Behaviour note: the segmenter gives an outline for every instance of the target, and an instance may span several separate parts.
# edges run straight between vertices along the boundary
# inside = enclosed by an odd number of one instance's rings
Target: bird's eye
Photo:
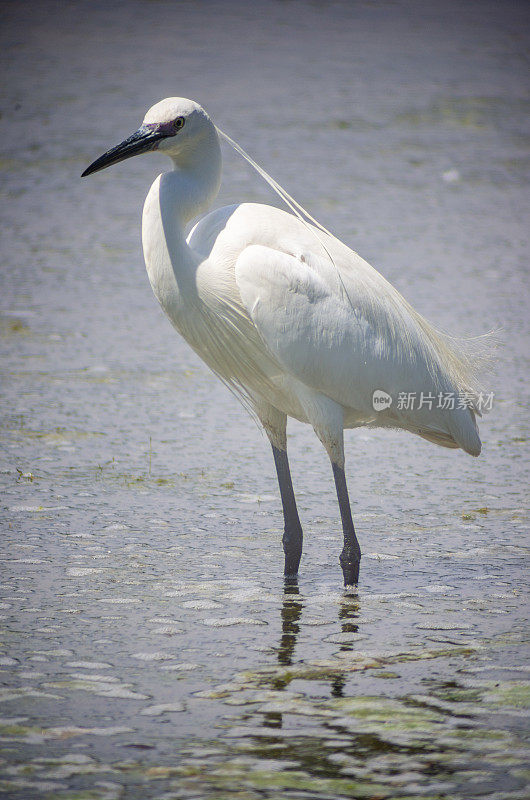
[[[184,125],[185,121],[184,117],[177,117],[173,123],[174,127],[176,130],[180,130]]]

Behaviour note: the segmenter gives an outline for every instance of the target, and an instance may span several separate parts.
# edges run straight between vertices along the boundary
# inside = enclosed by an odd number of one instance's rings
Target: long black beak
[[[120,144],[109,150],[95,161],[82,173],[81,177],[87,176],[135,155],[155,149],[158,143],[161,139],[166,138],[167,134],[153,128],[142,125],[138,130]]]

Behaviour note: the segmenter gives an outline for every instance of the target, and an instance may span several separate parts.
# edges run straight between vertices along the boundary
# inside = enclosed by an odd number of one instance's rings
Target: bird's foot
[[[300,559],[300,555],[286,555],[285,558],[284,577],[287,579],[296,579],[298,575],[298,570]]]
[[[297,577],[299,565],[301,558],[303,537],[301,527],[300,530],[285,530],[283,538],[283,547],[285,555],[284,577]]]
[[[343,573],[345,587],[356,586],[359,578],[360,560],[361,554],[357,548],[344,547],[339,558],[340,563]]]

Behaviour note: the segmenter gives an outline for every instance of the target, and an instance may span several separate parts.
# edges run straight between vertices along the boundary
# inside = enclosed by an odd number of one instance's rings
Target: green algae
[[[526,681],[503,681],[503,682],[488,683],[488,689],[484,696],[484,700],[489,704],[502,707],[512,707],[525,710],[530,708],[530,682]]]
[[[469,656],[476,652],[477,646],[462,646],[457,645],[443,648],[418,648],[414,650],[398,652],[386,656],[354,654],[347,660],[338,658],[324,662],[302,663],[284,667],[280,665],[276,665],[253,672],[247,671],[239,674],[237,679],[244,687],[263,686],[279,680],[283,686],[287,686],[291,681],[299,679],[308,680],[333,680],[342,675],[370,670],[383,670],[390,665],[458,656]]]
[[[28,439],[40,441],[47,445],[56,446],[60,446],[77,441],[83,441],[91,438],[106,435],[101,432],[95,431],[86,431],[78,429],[69,429],[62,427],[56,427],[49,430],[38,430],[24,426],[22,417],[19,425],[5,428],[10,432]]]
[[[319,778],[300,771],[285,771],[280,774],[263,771],[257,771],[240,778],[243,784],[257,789],[278,790],[286,790],[291,789],[322,794],[329,793],[358,798],[373,798],[377,796],[384,798],[391,796],[391,791],[382,784],[375,784],[370,781],[364,782],[338,778]]]
[[[227,797],[238,797],[237,790],[255,790],[259,794],[252,794],[251,797],[262,797],[262,790],[268,793],[292,791],[312,793],[308,796],[330,796],[341,798],[369,798],[373,800],[391,797],[393,793],[391,788],[371,780],[362,780],[345,777],[328,778],[312,775],[305,771],[292,769],[278,770],[265,770],[260,767],[259,762],[245,766],[232,761],[223,764],[205,773],[202,765],[184,767],[178,770],[190,790],[208,792],[206,796],[210,796],[210,792],[215,791],[215,798],[222,797],[218,792],[227,792]],[[189,778],[195,778],[198,780],[190,782]]]
[[[380,671],[375,673],[374,677],[380,679],[386,679],[390,680],[394,679],[398,679],[401,677],[399,673],[391,671]]]
[[[30,327],[20,318],[0,316],[0,336],[21,335],[27,335],[31,333]]]
[[[0,740],[7,741],[10,739],[16,740],[22,737],[26,737],[30,734],[36,734],[40,732],[39,728],[35,726],[25,726],[18,724],[13,724],[0,724]]]

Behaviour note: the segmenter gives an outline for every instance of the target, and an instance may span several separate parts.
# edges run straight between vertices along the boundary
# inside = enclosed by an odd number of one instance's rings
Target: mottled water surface
[[[0,792],[3,797],[71,800],[240,798],[438,798],[509,800],[528,797],[528,690],[526,547],[528,291],[527,229],[529,149],[527,70],[528,5],[519,2],[236,3],[96,2],[2,4],[1,158],[2,225],[0,321],[2,360],[2,580],[0,660]],[[484,450],[477,460],[404,435],[361,430],[347,434],[347,471],[363,556],[358,594],[342,595],[339,520],[328,459],[311,431],[294,423],[289,440],[294,481],[306,534],[299,585],[283,585],[282,520],[269,444],[242,408],[170,328],[152,295],[141,259],[140,212],[149,184],[165,163],[159,154],[135,159],[81,181],[78,175],[93,159],[136,129],[147,107],[168,94],[193,97],[327,226],[373,263],[433,322],[464,336],[501,328],[503,342],[489,388],[496,393],[492,413],[481,422]],[[219,205],[239,200],[278,201],[241,160],[227,151]]]

